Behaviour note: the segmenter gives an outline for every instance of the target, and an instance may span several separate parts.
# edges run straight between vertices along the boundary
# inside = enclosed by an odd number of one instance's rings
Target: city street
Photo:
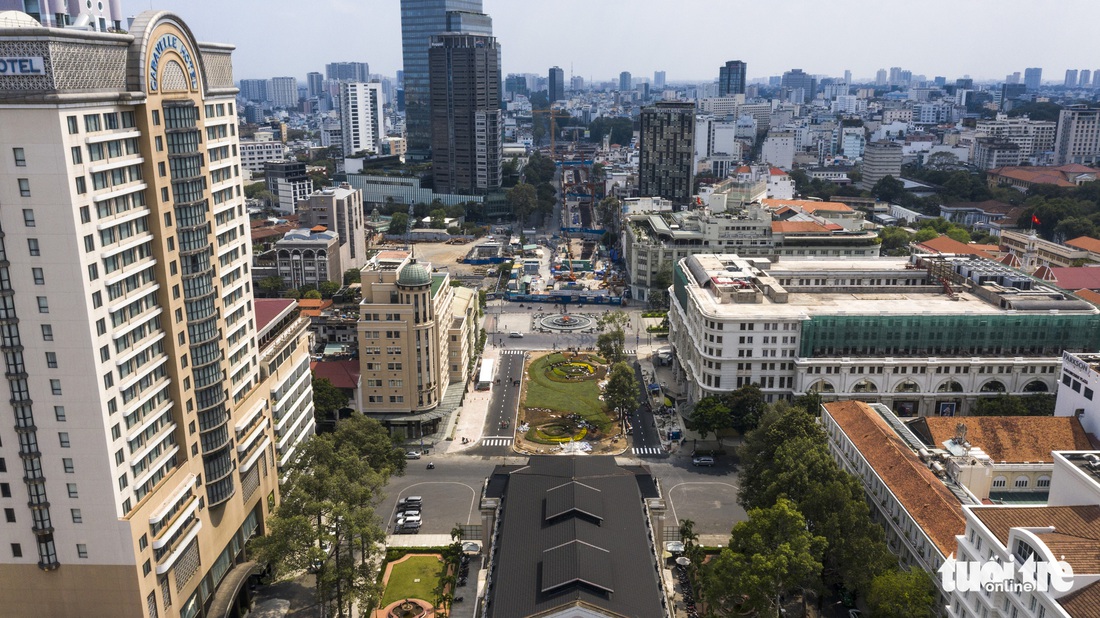
[[[506,349],[501,351],[495,381],[491,387],[491,397],[486,414],[480,442],[477,447],[466,450],[467,453],[486,456],[507,455],[512,452],[521,388],[514,382],[522,380],[526,355],[523,350]],[[522,339],[513,339],[510,341],[522,341]]]

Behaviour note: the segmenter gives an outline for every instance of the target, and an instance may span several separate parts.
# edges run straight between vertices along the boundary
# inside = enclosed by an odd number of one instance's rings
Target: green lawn
[[[529,369],[526,396],[523,405],[530,407],[551,409],[561,413],[578,413],[586,420],[602,425],[611,422],[604,411],[604,403],[599,398],[601,393],[595,379],[567,383],[550,380],[546,375],[547,366],[564,358],[559,354],[552,354],[536,360]]]
[[[439,582],[442,565],[442,561],[438,555],[411,556],[403,562],[394,565],[382,598],[381,608],[396,601],[414,598],[432,602],[435,596],[434,591]]]

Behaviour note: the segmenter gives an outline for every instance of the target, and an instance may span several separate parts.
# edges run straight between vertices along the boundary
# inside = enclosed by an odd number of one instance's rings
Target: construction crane
[[[555,118],[567,118],[572,117],[568,114],[559,109],[551,109],[532,110],[532,115],[547,115],[550,120],[551,154],[551,159],[557,162],[556,147],[556,139]]]

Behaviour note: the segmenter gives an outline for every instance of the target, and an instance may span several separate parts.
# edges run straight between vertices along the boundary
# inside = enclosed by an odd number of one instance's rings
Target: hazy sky
[[[652,77],[654,70],[666,70],[668,81],[716,79],[719,65],[734,58],[747,62],[750,81],[797,67],[814,74],[842,75],[849,68],[855,77],[873,77],[876,69],[898,66],[917,74],[996,79],[1031,66],[1043,67],[1043,79],[1061,82],[1066,68],[1100,69],[1100,2],[1093,0],[777,0],[772,2],[719,0],[484,0],[484,9],[494,19],[494,32],[502,46],[503,72],[545,73],[552,64],[587,79],[610,80],[626,69],[636,77]],[[123,0],[128,14],[152,8],[175,10],[202,40],[236,44],[234,61],[236,78],[263,78],[286,75],[300,78],[332,61],[367,61],[372,72],[393,75],[401,68],[400,0]]]

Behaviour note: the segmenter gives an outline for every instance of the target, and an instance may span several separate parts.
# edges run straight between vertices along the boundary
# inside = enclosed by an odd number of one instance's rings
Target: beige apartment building
[[[479,314],[476,292],[468,288],[452,286],[449,272],[434,272],[431,264],[419,261],[404,251],[382,251],[361,272],[362,295],[358,332],[362,388],[359,406],[364,413],[381,421],[395,435],[405,438],[415,438],[435,431],[445,413],[439,408],[449,387],[464,389],[479,332]]]
[[[266,341],[259,343],[249,271],[251,252],[242,188],[231,46],[197,42],[185,22],[170,12],[139,13],[126,33],[42,27],[29,15],[8,11],[0,29],[0,53],[9,69],[0,76],[0,338],[10,395],[0,414],[0,482],[0,615],[161,618],[224,615],[248,600],[247,577],[254,569],[244,549],[277,503],[277,456],[308,433],[298,425],[292,439],[273,422],[273,405],[300,422],[305,411],[275,398],[302,355],[285,306],[263,324]]]

